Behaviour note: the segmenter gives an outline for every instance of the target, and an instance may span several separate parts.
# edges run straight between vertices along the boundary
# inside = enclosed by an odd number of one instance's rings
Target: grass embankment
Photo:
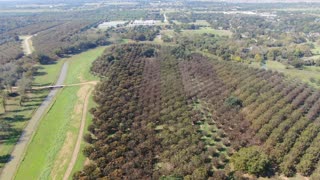
[[[87,143],[83,141],[82,141],[80,150],[81,149],[76,162],[73,169],[71,174],[73,174],[78,171],[82,170],[87,158],[83,155],[82,151]],[[88,131],[88,126],[92,123],[92,119],[93,117],[91,113],[87,113],[86,123],[85,128],[85,135]],[[96,106],[96,104],[91,97],[88,105],[88,109],[90,109]],[[72,176],[70,176],[69,179],[71,180],[72,178]]]
[[[28,148],[25,156],[20,166],[16,175],[16,179],[62,179],[70,161],[79,131],[84,103],[84,100],[87,94],[93,87],[92,85],[81,85],[83,86],[67,87],[62,89],[56,98],[55,102],[50,109],[47,115],[42,120]],[[92,63],[99,55],[101,55],[105,47],[101,47],[73,56],[65,60],[70,64],[65,84],[72,84],[90,81],[97,80],[89,71]],[[83,164],[84,160],[78,160],[77,167],[81,168],[81,163]],[[86,121],[89,122],[89,117]]]
[[[4,156],[10,154],[19,138],[22,131],[25,127],[32,116],[36,108],[38,108],[41,103],[47,95],[49,91],[47,90],[38,90],[28,93],[28,98],[26,102],[25,101],[21,107],[19,103],[20,99],[20,96],[14,97],[8,97],[6,104],[6,112],[5,114],[3,108],[4,107],[0,106],[0,121],[4,121],[4,122],[9,124],[12,128],[12,130],[8,132],[2,132],[1,136],[2,135],[9,135],[5,140],[1,142],[0,149],[0,156]],[[33,85],[36,86],[42,86],[54,83],[58,77],[63,62],[62,61],[55,64],[49,65],[39,65],[39,70],[35,76],[35,79]],[[0,162],[0,168],[4,167],[4,163]]]

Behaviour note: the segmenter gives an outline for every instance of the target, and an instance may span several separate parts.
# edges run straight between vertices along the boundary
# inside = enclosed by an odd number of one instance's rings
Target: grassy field
[[[209,27],[211,25],[205,20],[197,20],[194,22],[188,24],[193,24],[201,26],[205,26]]]
[[[65,84],[70,84],[79,83],[85,81],[90,81],[97,80],[97,77],[93,76],[90,72],[91,65],[94,60],[102,54],[106,47],[98,47],[98,48],[76,55],[68,59],[69,64],[68,75]]]
[[[6,104],[8,105],[6,107],[7,111],[5,114],[2,106],[0,106],[0,121],[4,121],[4,122],[9,124],[15,131],[9,133],[9,138],[2,142],[0,146],[0,157],[11,153],[19,137],[21,132],[27,124],[31,118],[35,110],[41,103],[47,95],[49,91],[47,90],[39,90],[28,93],[28,97],[27,101],[23,103],[23,107],[19,105],[20,98],[19,96],[15,97],[8,97]],[[58,77],[61,67],[63,63],[59,61],[58,63],[50,65],[39,65],[39,70],[36,75],[33,85],[36,86],[41,86],[54,83]],[[5,164],[0,163],[0,169]]]
[[[227,30],[219,30],[208,27],[202,27],[202,28],[195,30],[181,30],[183,31],[179,34],[186,36],[190,36],[202,34],[206,33],[211,34],[213,34],[221,36],[228,36],[228,37],[232,36],[232,32]],[[161,33],[162,35],[166,35],[170,37],[174,37],[175,35],[175,34],[174,30],[162,30]]]
[[[39,65],[38,67],[38,71],[35,76],[34,85],[34,86],[38,86],[53,85],[56,81],[59,76],[60,71],[64,62],[64,60],[60,60],[55,63],[56,64],[44,65]]]
[[[301,70],[288,65],[288,66],[276,61],[267,61],[266,67],[271,70],[275,70],[283,73],[289,77],[295,79],[300,79],[300,80],[313,86],[314,87],[319,88],[320,86],[320,67],[310,66],[311,67],[306,66]],[[254,63],[253,66],[258,67],[259,65]]]
[[[199,34],[205,34],[203,33],[213,34],[221,36],[230,36],[228,37],[232,36],[232,32],[227,30],[219,30],[208,27],[204,27],[196,30],[184,30],[181,32],[185,35],[190,36],[188,35]]]
[[[16,175],[16,179],[25,179],[26,177],[29,179],[62,179],[70,160],[79,130],[82,113],[82,109],[85,97],[92,87],[91,85],[64,88],[57,96],[55,102],[49,111],[47,115],[43,118],[33,139],[29,146],[23,162],[22,162]],[[98,80],[93,76],[88,72],[92,63],[103,51],[105,47],[101,47],[73,56],[69,59],[65,59],[69,64],[68,72],[65,84],[73,84],[87,81]]]

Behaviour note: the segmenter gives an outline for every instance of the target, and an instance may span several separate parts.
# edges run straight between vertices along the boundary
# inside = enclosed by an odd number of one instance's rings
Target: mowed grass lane
[[[82,170],[85,164],[88,160],[87,159],[83,154],[82,152],[84,148],[87,144],[85,141],[82,141],[80,149],[80,154],[79,152],[77,160],[74,166],[71,174],[73,174],[78,171]],[[92,123],[92,119],[93,117],[91,113],[87,113],[86,123],[85,128],[85,135],[88,131],[88,126]],[[96,104],[93,100],[92,95],[89,100],[88,109],[90,109],[96,106]],[[69,179],[72,180],[72,176],[70,176]]]
[[[79,131],[82,109],[85,95],[88,93],[92,85],[85,85],[83,86],[69,87],[62,89],[60,93],[58,94],[54,103],[47,114],[42,120],[28,148],[25,156],[19,168],[15,179],[62,179],[62,178],[69,163],[77,137]],[[63,60],[69,62],[69,68],[65,84],[71,84],[95,80],[98,80],[94,76],[90,74],[90,68],[93,61],[104,51],[105,47],[101,47],[76,55]]]

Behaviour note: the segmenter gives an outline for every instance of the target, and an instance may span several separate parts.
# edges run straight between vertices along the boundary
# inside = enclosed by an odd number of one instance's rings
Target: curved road
[[[52,89],[48,95],[42,103],[35,112],[33,116],[24,130],[22,134],[14,148],[13,152],[11,154],[11,160],[7,163],[6,164],[0,176],[0,180],[10,180],[14,178],[15,173],[17,170],[20,163],[21,162],[27,147],[31,139],[33,134],[37,128],[38,125],[41,119],[46,112],[47,110],[50,106],[56,95],[59,90],[57,89]],[[62,68],[58,79],[56,83],[56,86],[61,86],[65,80],[67,73],[68,68],[68,64],[69,63],[65,62]]]

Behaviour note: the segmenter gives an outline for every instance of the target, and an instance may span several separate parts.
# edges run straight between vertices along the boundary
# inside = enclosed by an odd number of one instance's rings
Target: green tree
[[[3,107],[3,111],[5,114],[6,110],[6,98],[7,94],[5,90],[0,88],[0,99],[1,101],[0,102]]]
[[[242,62],[242,58],[239,56],[232,56],[232,60],[233,60],[237,62]]]
[[[233,96],[230,97],[229,97],[225,100],[225,104],[228,106],[235,107],[242,107],[243,105],[243,104],[242,100],[237,97]]]
[[[29,78],[24,74],[23,73],[23,77],[19,80],[18,81],[18,89],[20,96],[20,106],[22,106],[22,104],[27,97],[26,91],[31,89],[32,80]]]
[[[261,63],[262,63],[263,59],[260,54],[256,54],[254,58],[256,62]]]
[[[261,149],[260,148],[256,146],[251,146],[253,147],[244,148],[240,149],[240,151],[233,155],[231,159],[231,161],[233,164],[236,170],[242,171],[248,173],[253,174],[257,176],[264,176],[268,174],[270,172],[271,168],[271,162],[267,155],[263,153]]]
[[[292,62],[292,64],[295,68],[299,69],[303,68],[303,62],[302,61],[298,59],[294,59]]]
[[[316,66],[320,66],[320,59],[319,57],[316,61],[315,59],[315,64]]]

